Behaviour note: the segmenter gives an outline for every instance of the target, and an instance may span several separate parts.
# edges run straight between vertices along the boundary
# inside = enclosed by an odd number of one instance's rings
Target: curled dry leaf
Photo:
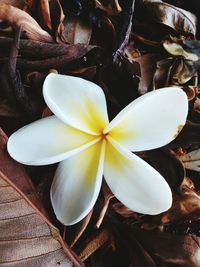
[[[181,195],[182,196],[174,196],[174,199],[172,207],[165,213],[162,216],[161,223],[164,224],[172,222],[179,222],[187,220],[200,220],[200,208],[199,210],[200,204],[200,195],[193,190],[186,187],[181,191],[183,191]]]
[[[196,34],[196,28],[197,20],[195,15],[190,12],[180,8],[174,6],[160,0],[143,0],[142,3],[142,7],[141,12],[145,12],[145,13],[150,20],[155,22],[163,24],[170,27],[178,33],[181,34],[191,34],[195,36]]]
[[[0,2],[0,20],[2,20],[6,22],[12,26],[12,27],[17,28],[21,27],[23,31],[29,39],[46,42],[53,42],[53,40],[50,34],[43,30],[36,21],[36,20],[32,18],[29,14],[24,11],[10,5],[2,4]]]

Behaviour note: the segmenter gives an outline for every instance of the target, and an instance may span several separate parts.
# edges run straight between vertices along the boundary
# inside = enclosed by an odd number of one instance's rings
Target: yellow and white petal
[[[132,151],[139,151],[153,149],[166,145],[175,138],[185,124],[188,111],[188,101],[185,93],[177,87],[169,87],[150,92],[140,97],[131,103],[118,114],[105,129],[104,133],[108,133],[119,143]]]
[[[104,176],[109,187],[116,197],[126,206],[132,210],[139,213],[153,215],[158,214],[167,210],[171,207],[172,201],[172,196],[171,191],[167,183],[161,175],[153,168],[143,160],[129,151],[122,147],[111,138],[108,138],[109,141],[107,142],[104,169]]]
[[[53,208],[57,218],[60,221],[65,225],[71,225],[76,223],[83,219],[90,211],[93,207],[96,201],[101,187],[103,171],[103,167],[105,150],[105,141],[98,143],[60,163],[56,172],[53,183],[51,187],[51,199]]]
[[[9,153],[15,160],[24,164],[31,165],[43,165],[55,163],[65,159],[70,156],[80,151],[97,142],[97,136],[93,136],[82,132],[69,126],[68,126],[54,116],[51,116],[34,122],[20,129],[13,134],[11,136],[8,141],[7,148]]]
[[[43,87],[43,92],[44,98],[47,104],[52,111],[59,119],[75,128],[76,128],[88,133],[99,135],[108,123],[108,119],[106,103],[105,97],[103,91],[100,87],[93,83],[89,81],[85,80],[81,78],[63,75],[55,74],[49,74],[45,80]]]

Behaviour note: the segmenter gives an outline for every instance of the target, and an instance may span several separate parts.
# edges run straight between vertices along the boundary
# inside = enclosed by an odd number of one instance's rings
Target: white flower
[[[131,151],[142,151],[157,148],[167,144],[174,139],[180,126],[185,124],[188,108],[188,103],[186,95],[181,89],[173,87],[160,89],[146,94],[132,102],[125,108],[109,123],[104,93],[100,87],[93,83],[80,78],[55,74],[49,74],[44,83],[43,92],[45,101],[55,116],[44,118],[20,129],[9,138],[8,145],[8,151],[14,159],[24,164],[33,165],[42,165],[60,162],[57,169],[51,189],[51,200],[57,218],[65,225],[75,224],[85,217],[93,207],[97,199],[101,187],[103,175],[112,192],[124,205],[133,210],[145,214],[158,214],[170,208],[172,200],[171,191],[166,181],[157,171]]]

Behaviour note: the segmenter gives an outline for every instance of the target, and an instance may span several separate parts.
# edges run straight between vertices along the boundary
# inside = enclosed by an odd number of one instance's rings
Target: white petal
[[[52,111],[59,119],[75,128],[79,129],[85,132],[92,134],[100,134],[105,127],[108,123],[108,118],[105,97],[103,92],[101,88],[95,84],[89,81],[79,78],[70,76],[55,74],[49,74],[45,80],[43,87],[43,92],[44,98],[47,104]]]
[[[107,183],[111,190],[118,199],[126,206],[132,210],[140,213],[153,215],[158,214],[167,210],[170,208],[172,201],[172,196],[171,191],[167,183],[164,179],[159,173],[143,160],[138,157],[115,142],[112,138],[108,138],[109,142],[108,140],[106,147],[106,151],[104,171],[104,175]]]
[[[175,138],[185,124],[188,111],[188,101],[185,93],[181,89],[174,87],[169,87],[150,92],[140,97],[131,103],[118,114],[105,129],[104,133],[109,133],[114,139],[127,148],[133,151],[139,151],[157,148],[167,144]]]
[[[105,149],[105,142],[98,142],[98,143],[60,163],[56,172],[54,180],[51,189],[51,199],[52,203],[57,219],[66,225],[71,225],[77,223],[87,215],[93,207],[95,203],[99,193],[102,181],[103,168]]]
[[[43,165],[55,163],[67,158],[68,157],[97,142],[97,137],[84,133],[65,124],[59,120],[55,116],[51,116],[34,122],[20,129],[16,133],[12,134],[8,141],[7,148],[10,155],[16,160],[24,164],[31,165]]]

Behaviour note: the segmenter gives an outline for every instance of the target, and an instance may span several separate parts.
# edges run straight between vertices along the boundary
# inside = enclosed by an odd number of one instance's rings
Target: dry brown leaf
[[[69,250],[67,246],[63,241],[59,233],[59,230],[52,225],[36,208],[16,186],[5,176],[0,172],[0,249],[0,266],[18,266],[22,267],[29,266],[29,267],[42,266],[52,267],[57,265],[65,267],[76,266],[81,266]]]
[[[200,220],[200,196],[194,189],[194,185],[192,181],[188,178],[185,178],[182,187],[182,194],[180,195],[175,195],[174,193],[172,207],[167,211],[161,214],[156,216],[152,216],[148,223],[143,224],[142,227],[144,229],[152,229],[156,228],[161,225],[171,224],[172,223],[179,224],[186,221],[196,221]]]
[[[170,27],[175,30],[180,34],[191,34],[195,36],[196,32],[196,28],[197,20],[196,16],[190,12],[172,5],[160,0],[143,0],[143,8],[142,12],[145,12],[147,17],[148,15],[151,20],[151,21],[155,21],[163,24]]]
[[[43,30],[39,25],[34,18],[24,11],[10,5],[2,4],[0,2],[0,20],[2,20],[6,22],[10,25],[15,28],[17,28],[21,27],[25,34],[29,39],[46,42],[53,42],[53,40],[50,34]]]
[[[34,187],[23,166],[12,159],[11,159],[6,150],[7,137],[4,132],[0,129],[0,266],[7,266],[6,261],[12,261],[12,263],[8,263],[9,266],[56,266],[56,264],[61,264],[61,266],[82,266],[64,242],[59,234],[58,229],[53,226],[47,219],[47,215],[36,192]]]
[[[143,94],[147,92],[152,88],[152,84],[153,80],[152,78],[154,73],[156,69],[156,63],[160,56],[161,55],[157,54],[150,53],[136,58],[134,60],[140,64],[141,73],[141,77],[139,85],[139,90],[140,94]]]
[[[144,231],[138,230],[134,231],[133,235],[150,254],[158,259],[162,262],[166,263],[175,264],[187,267],[199,267],[200,259],[200,237],[193,235],[174,235],[166,233],[162,233],[153,231]]]
[[[92,32],[92,27],[88,24],[84,22],[79,18],[75,17],[71,17],[68,15],[66,19],[64,21],[64,29],[62,33],[62,39],[65,40],[66,43],[73,44],[79,44],[77,43],[84,44],[89,44],[91,38]]]
[[[188,188],[186,189],[185,187],[183,194],[179,196],[174,197],[174,201],[172,207],[165,213],[162,216],[161,222],[164,224],[171,222],[175,222],[179,221],[179,222],[187,220],[199,220],[200,218],[200,196],[194,191]]]

